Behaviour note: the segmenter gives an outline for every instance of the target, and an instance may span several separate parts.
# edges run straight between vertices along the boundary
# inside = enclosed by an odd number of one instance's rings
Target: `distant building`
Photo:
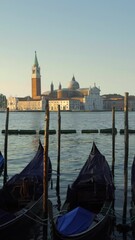
[[[8,106],[11,111],[17,111],[15,110],[22,111],[26,111],[45,110],[45,101],[44,97],[41,96],[41,81],[40,68],[38,63],[36,51],[35,54],[34,64],[32,68],[32,82],[31,86],[32,92],[32,99],[30,96],[22,97],[24,98],[18,97],[9,97],[7,103]]]
[[[52,111],[58,111],[58,105],[60,105],[60,110],[63,111],[80,111],[80,102],[79,100],[69,99],[56,99],[54,100],[49,100],[49,110]]]
[[[62,88],[62,86],[60,82],[59,85],[58,89],[54,89],[54,87],[53,83],[51,83],[50,90],[51,91],[45,92],[42,94],[43,95],[48,98],[51,99],[57,99],[55,98],[60,99],[70,99],[74,97],[83,97],[83,95],[80,91],[79,87],[79,83],[76,81],[74,75],[72,79],[69,83],[67,88]]]
[[[33,111],[41,111],[45,110],[45,100],[43,99],[25,99],[27,100],[21,99],[23,100],[17,99],[19,100],[17,105],[17,109],[23,111],[25,110],[30,111],[30,110]]]
[[[102,96],[103,98],[103,108],[104,110],[108,110],[111,111],[114,106],[115,108],[115,110],[120,110],[118,111],[123,110],[124,110],[124,96],[117,94],[107,94]]]
[[[129,95],[128,100],[128,107],[129,111],[135,111],[135,96]]]
[[[100,89],[95,86],[92,88],[90,88],[87,96],[84,96],[84,109],[88,111],[92,111],[103,110],[103,99],[100,95]]]
[[[54,86],[53,81],[50,86],[50,91],[45,92],[41,95],[41,80],[40,69],[38,61],[36,51],[35,54],[34,64],[32,67],[31,87],[32,93],[32,97],[26,97],[22,98],[18,97],[10,97],[8,100],[8,106],[10,110],[44,110],[45,108],[45,103],[47,98],[49,101],[49,109],[52,111],[56,111],[57,108],[58,110],[58,105],[60,105],[61,110],[66,111],[77,111],[81,110],[90,111],[94,111],[103,110],[103,99],[101,95],[100,97],[100,89],[96,87],[96,85],[93,86],[95,87],[85,88],[80,88],[80,84],[75,80],[74,74],[70,82],[68,84],[68,88],[62,88],[62,86],[60,82],[58,88],[59,89],[54,89]]]
[[[12,97],[8,98],[8,106],[11,112],[12,111],[38,111],[36,110],[40,111],[45,110],[45,106],[46,102],[43,98],[39,99],[32,99],[32,98],[28,96],[28,97],[21,98],[17,97]]]
[[[35,53],[35,57],[34,64],[32,68],[32,98],[35,99],[40,99],[41,97],[41,81],[40,68],[38,63],[36,51]]]
[[[108,110],[111,111],[114,106],[115,108],[115,110],[118,111],[123,111],[124,109],[124,96],[117,94],[107,94],[102,96],[103,98],[103,108],[104,110]],[[129,95],[128,98],[128,110],[131,111],[135,111],[135,96]]]
[[[74,76],[73,76],[71,81],[69,83],[67,88],[62,88],[61,84],[60,83],[58,89],[55,90],[54,87],[53,83],[51,83],[50,90],[51,91],[45,92],[42,95],[46,98],[50,100],[57,99],[57,100],[61,100],[65,99],[70,100],[72,99],[80,101],[80,110],[93,111],[99,110],[103,110],[103,100],[101,96],[100,95],[100,89],[95,86],[95,84],[93,88],[80,88],[80,86],[78,82],[76,80]]]
[[[0,111],[2,111],[6,109],[7,107],[7,100],[5,95],[1,94],[0,95]]]
[[[14,97],[9,97],[7,100],[7,106],[11,112],[12,111],[18,110],[17,109],[18,98]]]

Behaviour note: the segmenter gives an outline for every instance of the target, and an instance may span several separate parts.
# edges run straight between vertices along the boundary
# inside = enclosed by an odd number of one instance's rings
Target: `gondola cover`
[[[8,181],[7,185],[11,185],[20,180],[20,179],[27,178],[32,178],[34,179],[33,180],[37,180],[33,178],[36,178],[35,177],[35,175],[38,181],[44,181],[42,180],[43,178],[43,151],[44,153],[43,147],[40,141],[39,143],[39,147],[37,152],[32,161],[30,161],[30,163],[23,169],[21,173],[15,175]],[[52,169],[51,162],[48,156],[48,166],[49,164],[48,169],[49,169],[48,176],[48,180],[50,180],[51,176]]]
[[[83,208],[79,207],[76,208],[62,216],[58,217],[57,222],[57,230],[62,234],[66,236],[79,233],[85,231],[90,226],[93,221],[93,219],[95,216],[95,214]]]
[[[114,191],[114,185],[111,171],[108,163],[106,160],[105,156],[101,154],[94,142],[89,156],[81,170],[78,176],[71,186],[68,188],[67,193],[67,199],[66,201],[71,203],[71,208],[77,207],[79,204],[78,202],[78,205],[74,205],[74,203],[77,204],[76,199],[78,198],[77,195],[80,191],[85,198],[85,192],[88,192],[86,193],[86,197],[90,196],[92,199],[92,192],[93,194],[93,198],[96,203],[97,200],[97,202],[102,199],[104,202],[105,198],[106,200],[113,199]]]
[[[0,177],[2,173],[4,168],[4,158],[0,150]]]

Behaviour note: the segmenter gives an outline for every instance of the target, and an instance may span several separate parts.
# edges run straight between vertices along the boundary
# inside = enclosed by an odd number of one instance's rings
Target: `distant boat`
[[[11,239],[15,239],[15,236],[21,236],[31,225],[31,224],[35,223],[34,219],[36,214],[37,214],[42,210],[42,206],[41,201],[42,203],[43,187],[43,157],[44,149],[40,141],[37,152],[33,159],[29,162],[27,166],[18,174],[14,175],[5,185],[0,191],[0,239],[7,239],[7,240]],[[50,181],[52,172],[52,167],[51,162],[49,157],[48,160],[48,181]]]
[[[53,231],[53,239],[66,240],[88,240],[97,239],[97,237],[100,233],[100,240],[104,235],[105,231],[104,231],[110,221],[110,213],[114,196],[114,186],[111,171],[107,162],[104,156],[100,152],[96,146],[94,142],[89,156],[87,160],[81,170],[78,176],[71,186],[68,186],[66,199],[64,204],[60,212],[59,216],[53,216],[53,207],[52,202],[48,199],[49,212],[49,216],[51,227]]]
[[[4,169],[4,158],[0,150],[0,176],[1,176]]]

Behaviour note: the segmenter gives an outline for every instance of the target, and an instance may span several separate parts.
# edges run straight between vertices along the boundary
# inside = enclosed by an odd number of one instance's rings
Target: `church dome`
[[[72,79],[69,83],[68,88],[71,89],[76,90],[80,88],[79,83],[76,81],[74,75]]]

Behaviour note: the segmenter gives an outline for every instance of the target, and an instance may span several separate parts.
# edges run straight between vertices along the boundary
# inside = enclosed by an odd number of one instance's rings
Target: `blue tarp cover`
[[[0,177],[2,173],[4,168],[4,158],[0,150]]]
[[[4,158],[1,152],[0,153],[0,167],[2,167],[4,163]]]
[[[62,234],[66,236],[83,232],[83,231],[87,230],[87,229],[91,224],[92,223],[95,216],[95,214],[83,208],[79,207],[76,208],[62,216],[59,216],[57,220],[57,230]]]

